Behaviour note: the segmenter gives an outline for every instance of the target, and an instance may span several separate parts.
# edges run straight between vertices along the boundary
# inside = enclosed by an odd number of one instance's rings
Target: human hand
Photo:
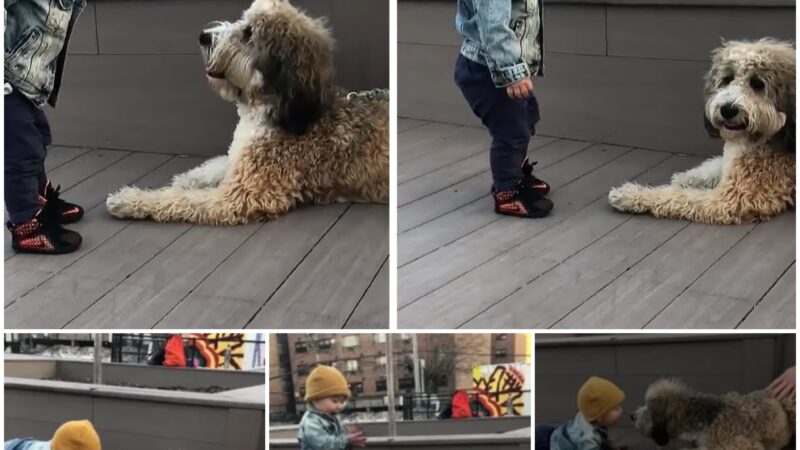
[[[771,383],[767,388],[775,399],[781,400],[795,394],[796,374],[794,366],[788,369]]]
[[[366,448],[366,437],[364,433],[360,428],[356,427],[348,427],[348,443],[351,447],[360,448]]]
[[[516,99],[523,99],[531,97],[533,93],[533,84],[530,78],[525,78],[527,79],[520,80],[510,85],[506,86],[506,91],[509,98]]]

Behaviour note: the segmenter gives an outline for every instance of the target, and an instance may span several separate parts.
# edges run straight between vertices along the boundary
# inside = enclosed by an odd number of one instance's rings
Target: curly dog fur
[[[240,119],[227,155],[217,157],[186,173],[176,176],[170,186],[154,190],[127,187],[109,196],[106,203],[110,213],[118,218],[151,219],[161,222],[186,222],[217,225],[239,224],[258,219],[272,219],[291,210],[301,203],[362,202],[389,202],[389,139],[388,100],[385,95],[347,97],[345,92],[333,85],[333,40],[324,22],[306,15],[283,0],[256,0],[236,23],[217,22],[200,35],[209,84],[222,98],[236,103]]]
[[[638,430],[651,438],[660,446],[667,445],[670,440],[678,439],[693,442],[697,449],[712,450],[779,450],[788,444],[794,432],[795,416],[794,397],[781,402],[771,397],[765,389],[747,394],[729,393],[721,396],[694,392],[677,380],[661,379],[649,386],[645,396],[645,405],[638,408],[632,417]]]
[[[648,213],[661,218],[683,219],[710,224],[735,224],[752,221],[766,220],[795,205],[795,50],[791,44],[766,38],[756,41],[728,41],[712,52],[712,66],[705,78],[705,124],[710,136],[723,138],[724,144],[723,155],[706,161],[696,168],[674,175],[670,185],[652,187],[628,183],[609,191],[609,202],[616,210],[633,213]]]

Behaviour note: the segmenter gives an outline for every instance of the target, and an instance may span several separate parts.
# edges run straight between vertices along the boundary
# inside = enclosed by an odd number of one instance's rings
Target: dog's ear
[[[723,39],[722,46],[711,51],[711,66],[709,70],[704,76],[703,95],[704,93],[704,105],[715,92],[717,88],[718,79],[720,76],[720,71],[719,69],[722,58],[722,53],[724,50],[725,42]],[[713,138],[720,138],[721,136],[719,131],[712,123],[704,111],[704,126],[709,136]]]
[[[324,100],[321,93],[314,83],[309,80],[304,80],[293,70],[293,65],[281,64],[272,82],[279,98],[276,114],[277,125],[283,130],[291,134],[300,135],[306,132],[322,115]]]
[[[664,446],[668,444],[670,439],[665,422],[661,421],[654,421],[651,433],[651,437],[656,444],[660,446]]]

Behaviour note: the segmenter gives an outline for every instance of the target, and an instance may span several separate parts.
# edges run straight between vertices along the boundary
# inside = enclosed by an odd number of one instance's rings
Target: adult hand
[[[354,427],[348,427],[348,443],[351,447],[360,448],[366,448],[366,437],[364,433],[360,428]]]
[[[527,78],[516,82],[506,87],[507,94],[509,98],[516,99],[523,99],[531,97],[533,93],[533,84],[530,78]]]
[[[781,400],[794,395],[795,393],[796,375],[795,368],[794,366],[788,369],[771,383],[768,388],[774,398]]]

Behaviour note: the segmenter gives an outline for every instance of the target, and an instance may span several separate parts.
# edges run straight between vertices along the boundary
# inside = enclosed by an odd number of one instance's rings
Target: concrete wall
[[[236,20],[252,0],[92,0],[79,21],[72,41],[63,84],[57,109],[47,111],[53,130],[55,144],[123,149],[176,154],[211,155],[224,153],[230,141],[236,118],[234,106],[220,99],[208,89],[197,42],[199,31],[214,19]],[[291,3],[307,10],[311,16],[327,16],[338,44],[336,56],[337,82],[348,89],[388,87],[389,60],[388,55],[389,0],[295,0]]]
[[[531,450],[531,434],[529,428],[510,433],[495,435],[444,435],[430,436],[398,437],[393,439],[383,438],[368,438],[367,446],[371,450],[421,450],[425,449],[446,450],[459,450],[463,449],[476,450]],[[296,439],[270,439],[270,449],[277,449],[298,450],[299,446]]]
[[[537,129],[540,134],[702,155],[720,153],[720,142],[707,137],[702,122],[702,77],[709,65],[709,51],[720,44],[720,38],[739,39],[769,36],[795,40],[795,8],[792,0],[544,0],[545,77],[533,80],[543,119]],[[398,115],[405,117],[479,126],[453,82],[453,67],[461,41],[454,28],[455,1],[418,1],[400,0],[398,4]]]
[[[719,394],[732,391],[746,392],[764,388],[779,374],[794,363],[795,339],[794,335],[758,335],[652,336],[643,337],[627,335],[613,340],[604,337],[592,339],[570,337],[559,339],[537,335],[534,359],[536,373],[535,398],[536,421],[556,423],[572,418],[576,413],[576,396],[579,388],[589,376],[596,375],[610,379],[626,392],[626,399],[622,407],[629,413],[643,403],[644,393],[649,384],[661,377],[678,377],[696,390]],[[623,426],[632,426],[627,414],[623,414]]]
[[[265,422],[263,401],[239,401],[217,394],[203,394],[101,386],[74,383],[13,378],[5,378],[5,439],[16,437],[31,437],[47,441],[59,425],[67,420],[90,419],[98,431],[104,448],[119,450],[264,450]]]
[[[490,420],[482,419],[401,421],[397,422],[397,436],[453,435],[502,433],[530,427],[531,419],[528,415],[518,417],[497,417]],[[384,436],[388,434],[388,422],[357,423],[369,437]],[[270,439],[292,438],[297,436],[297,426],[283,426],[279,427],[270,427]]]

